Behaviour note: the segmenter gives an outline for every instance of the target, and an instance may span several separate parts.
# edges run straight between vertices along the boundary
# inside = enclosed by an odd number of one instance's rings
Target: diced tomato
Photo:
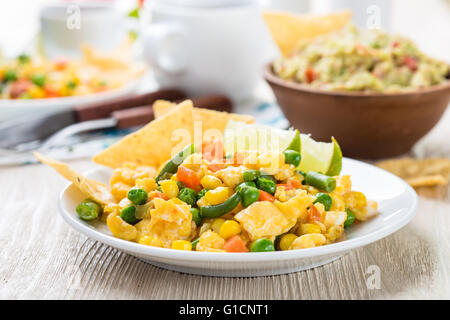
[[[215,172],[222,169],[226,168],[226,164],[222,163],[213,163],[208,165],[208,169],[214,172]]]
[[[418,67],[418,63],[416,59],[413,57],[409,56],[405,56],[403,59],[403,65],[407,66],[412,72],[416,71]]]
[[[247,252],[249,251],[247,247],[245,245],[242,239],[237,235],[235,235],[227,240],[224,245],[224,250],[227,252]]]
[[[201,190],[199,175],[194,171],[185,167],[181,166],[179,166],[177,172],[177,180],[182,182],[188,187],[197,191]]]
[[[322,222],[322,216],[318,209],[314,206],[316,205],[311,205],[308,211],[308,216],[310,221],[315,221]]]
[[[314,81],[317,77],[319,75],[311,68],[307,68],[305,72],[305,77],[307,82],[310,83]]]
[[[153,198],[161,198],[165,200],[168,200],[168,197],[163,193],[159,191],[155,191]]]
[[[239,152],[235,152],[233,156],[233,166],[239,166],[244,164],[245,156],[246,158],[246,154],[245,152],[241,152],[237,151]]]
[[[222,160],[224,156],[224,152],[223,143],[221,140],[217,139],[213,139],[213,140],[205,142],[202,145],[202,150],[203,158],[209,161],[218,160]]]
[[[398,41],[394,41],[392,44],[392,47],[395,48],[399,46],[399,42]]]
[[[291,179],[289,183],[295,188],[299,188],[302,187],[302,182],[293,179],[292,181]]]
[[[29,80],[21,79],[20,79],[15,82],[12,83],[11,86],[10,92],[11,98],[15,99],[18,98],[29,89],[32,84]]]
[[[275,197],[272,195],[262,190],[259,190],[260,194],[259,192],[259,199],[257,200],[262,201],[268,201],[273,202],[275,201]]]
[[[278,184],[275,186],[280,187],[284,187],[285,190],[290,190],[294,189],[294,188],[292,184]]]
[[[63,70],[67,67],[68,63],[69,63],[67,59],[63,58],[57,58],[59,59],[55,60],[55,69],[58,70]]]
[[[59,97],[60,95],[56,90],[48,86],[44,86],[45,97],[46,96],[48,98]]]

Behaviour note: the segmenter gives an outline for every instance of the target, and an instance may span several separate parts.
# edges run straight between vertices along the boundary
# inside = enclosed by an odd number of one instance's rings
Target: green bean
[[[244,181],[248,182],[256,180],[261,174],[262,173],[258,170],[248,170],[243,173],[243,177]]]
[[[312,203],[316,203],[318,202],[323,204],[326,211],[328,211],[331,209],[332,203],[332,199],[330,195],[325,193],[318,193],[314,196],[316,196],[316,200]]]
[[[298,151],[290,150],[285,150],[283,153],[285,157],[285,163],[294,165],[296,167],[300,164],[301,158],[301,156],[299,152]]]
[[[269,179],[261,177],[257,179],[256,184],[257,188],[261,190],[265,191],[273,195],[275,194],[276,188],[276,183],[273,181]]]
[[[249,181],[247,182],[243,182],[238,185],[235,190],[239,192],[241,188],[246,186],[251,187],[256,187],[256,185],[253,181]]]
[[[239,204],[240,200],[240,196],[239,192],[235,192],[232,196],[223,203],[222,204],[207,206],[202,206],[200,209],[200,216],[203,218],[217,218],[222,216],[231,211]]]
[[[336,181],[334,178],[317,172],[309,171],[306,175],[305,180],[307,185],[313,186],[314,187],[320,190],[323,190],[327,192],[331,192],[335,189],[336,185]]]
[[[191,242],[192,248],[193,250],[197,248],[196,247],[199,241],[199,238],[197,238],[197,239]]]
[[[76,211],[80,219],[87,221],[94,220],[98,218],[101,214],[102,213],[102,209],[101,205],[94,201],[89,199],[87,199],[83,201],[76,207]]]
[[[136,188],[135,188],[128,191],[127,197],[132,203],[136,205],[140,205],[145,204],[148,198],[148,195],[146,191],[142,189]]]
[[[188,156],[194,153],[196,149],[193,143],[192,145],[187,146],[170,160],[167,163],[163,168],[156,178],[156,182],[158,182],[163,179],[164,174],[168,173],[170,174],[174,174],[176,173],[179,166]]]
[[[260,191],[255,187],[248,186],[244,186],[240,189],[241,201],[243,207],[247,207],[258,200],[259,199]]]

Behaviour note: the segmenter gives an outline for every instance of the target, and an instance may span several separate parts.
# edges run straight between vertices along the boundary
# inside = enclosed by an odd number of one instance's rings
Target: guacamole
[[[358,30],[352,24],[340,31],[331,33],[308,40],[302,41],[291,56],[281,58],[274,62],[273,69],[278,76],[284,79],[296,82],[308,84],[313,87],[328,90],[361,91],[395,92],[429,87],[446,81],[449,73],[449,64],[432,58],[419,51],[416,45],[410,40],[401,36],[388,34],[379,30]]]

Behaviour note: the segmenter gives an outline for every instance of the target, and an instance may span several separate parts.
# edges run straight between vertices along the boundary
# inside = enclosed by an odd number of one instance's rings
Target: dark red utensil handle
[[[75,110],[77,115],[77,119],[79,122],[84,121],[105,118],[109,117],[113,111],[127,109],[140,106],[150,105],[155,101],[159,99],[163,99],[171,101],[174,101],[186,98],[186,94],[182,91],[177,89],[162,89],[154,92],[127,97],[120,98],[110,101],[86,105],[76,107]]]

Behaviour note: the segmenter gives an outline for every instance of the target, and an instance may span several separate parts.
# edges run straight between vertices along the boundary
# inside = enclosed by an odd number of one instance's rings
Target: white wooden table
[[[419,190],[420,196],[418,213],[411,223],[396,233],[382,240],[357,250],[330,264],[310,270],[287,275],[255,278],[219,278],[188,275],[160,269],[110,247],[88,239],[70,228],[58,214],[57,203],[58,194],[67,182],[49,168],[39,165],[0,169],[0,197],[2,204],[0,215],[0,298],[61,299],[225,299],[327,299],[441,298],[450,299],[450,190],[446,188]],[[445,118],[421,144],[420,152],[428,156],[444,154],[450,158],[450,108]],[[381,278],[380,289],[373,288],[370,276],[379,268]],[[73,162],[74,167],[83,172],[93,164],[88,160]]]

